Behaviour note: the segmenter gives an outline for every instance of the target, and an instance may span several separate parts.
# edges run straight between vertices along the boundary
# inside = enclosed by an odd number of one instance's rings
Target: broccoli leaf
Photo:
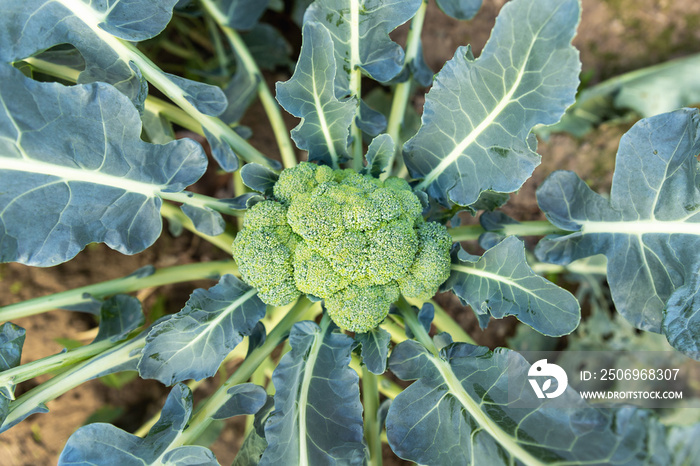
[[[334,331],[326,315],[321,327],[310,321],[295,323],[289,338],[292,350],[284,356],[273,374],[273,382],[276,390],[275,399],[275,409],[266,423],[265,436],[269,445],[260,461],[260,465],[297,464],[331,464],[364,465],[363,425],[357,373],[348,366],[354,342],[349,336]]]
[[[325,0],[315,2],[305,11],[304,22],[314,21],[323,24],[331,33],[334,44],[333,48],[338,68],[335,78],[336,95],[340,98],[349,94],[352,71],[360,67],[374,79],[381,82],[389,81],[401,71],[403,66],[404,52],[402,48],[390,39],[389,34],[394,29],[414,16],[421,4],[421,0],[391,0],[387,1],[369,0]]]
[[[454,18],[462,20],[468,20],[473,18],[482,6],[482,0],[436,0],[437,4],[444,13]]]
[[[366,156],[367,164],[363,170],[363,173],[368,174],[378,179],[383,172],[391,168],[388,165],[394,154],[395,150],[395,145],[391,136],[387,134],[383,134],[373,139],[368,148]]]
[[[90,242],[102,242],[124,254],[134,254],[150,246],[160,235],[162,224],[159,212],[161,203],[160,193],[177,192],[198,180],[205,171],[207,160],[200,145],[189,139],[183,139],[163,145],[148,144],[140,139],[141,125],[138,113],[131,103],[111,86],[101,83],[68,87],[51,83],[39,83],[26,78],[12,68],[0,65],[0,78],[3,82],[0,97],[4,110],[0,115],[0,233],[0,261],[15,261],[34,266],[50,266],[69,260]],[[24,221],[30,211],[33,222]]]
[[[266,306],[257,296],[257,290],[251,288],[232,275],[224,275],[216,285],[208,290],[200,289],[195,290],[183,309],[170,319],[153,326],[147,337],[138,368],[141,377],[156,379],[167,385],[189,379],[200,380],[214,375],[224,358],[242,341],[243,337],[249,335],[257,323],[265,314]]]
[[[415,341],[409,340],[396,346],[390,358],[390,369],[400,378],[406,380],[418,379],[392,401],[386,422],[389,444],[400,457],[422,464],[458,465],[485,464],[503,465],[514,464],[642,464],[651,463],[668,464],[669,456],[664,443],[665,428],[650,412],[627,405],[608,409],[599,409],[589,406],[571,387],[557,398],[538,399],[528,381],[529,364],[518,353],[504,349],[490,350],[463,343],[454,343],[441,350],[439,356],[433,355]],[[533,407],[511,407],[513,399]]]
[[[485,329],[490,318],[502,318],[511,314],[544,335],[559,336],[572,332],[580,321],[580,306],[572,294],[533,272],[526,261],[523,241],[511,235],[479,257],[468,254],[458,245],[452,250],[452,272],[450,278],[442,285],[441,290],[452,290],[462,302],[471,306],[478,318],[481,327]]]
[[[137,298],[123,294],[118,294],[108,299],[102,303],[100,310],[100,321],[98,334],[93,342],[109,339],[114,342],[120,341],[125,338],[134,330],[143,325],[145,321],[145,317],[142,311],[141,303]]]
[[[318,161],[337,168],[339,163],[348,157],[347,148],[350,126],[355,115],[357,105],[354,100],[339,101],[334,93],[333,82],[336,72],[336,62],[333,52],[333,44],[330,33],[322,24],[308,21],[304,26],[302,47],[296,68],[291,79],[283,83],[277,82],[276,89],[278,102],[291,114],[303,120],[292,132],[292,136],[298,148],[309,151],[308,161]]]
[[[84,426],[77,430],[68,440],[65,447],[58,460],[59,465],[85,464],[136,465],[141,466],[145,464],[195,464],[203,466],[219,464],[208,449],[197,446],[189,446],[173,447],[173,443],[186,427],[192,413],[192,394],[189,388],[182,384],[177,384],[170,392],[163,408],[160,418],[143,439],[109,424],[95,423]]]
[[[574,100],[580,67],[578,52],[570,45],[581,13],[578,0],[513,0],[504,6],[481,56],[475,60],[471,59],[468,48],[461,47],[440,72],[427,96],[420,130],[404,147],[404,156],[411,175],[422,181],[417,185],[446,206],[453,202],[464,207],[475,203],[482,191],[511,192],[517,190],[539,163],[540,157],[534,152],[528,137],[533,125],[555,123]]]
[[[697,156],[700,151],[700,116],[697,109],[684,109],[640,121],[621,139],[609,200],[595,193],[575,174],[561,171],[553,173],[538,189],[537,196],[541,208],[554,225],[573,233],[546,236],[537,246],[536,253],[540,260],[564,265],[576,259],[597,254],[604,254],[608,257],[607,278],[617,310],[637,328],[658,332],[664,331],[669,341],[682,351],[697,355],[697,343],[700,339],[695,314],[690,305],[699,288],[693,280],[700,268],[700,174]],[[678,290],[677,294],[664,322],[664,310],[669,297]]]
[[[253,426],[237,454],[232,466],[257,466],[268,444],[265,438],[264,424],[274,407],[274,402],[272,397],[268,396],[265,404],[255,414],[253,422]]]
[[[245,185],[251,189],[266,195],[272,195],[274,185],[279,178],[279,175],[273,171],[259,164],[250,163],[243,166],[240,171],[241,180]]]
[[[80,51],[86,63],[86,69],[79,74],[78,83],[101,81],[113,84],[141,109],[147,89],[140,72],[125,49],[123,41],[140,41],[154,37],[164,29],[171,17],[173,7],[177,0],[116,0],[108,2],[98,2],[83,0],[8,0],[0,3],[0,59],[5,62],[20,60],[58,44],[72,44]],[[225,109],[226,103],[225,96],[217,87],[184,79],[177,76],[164,74],[173,87],[178,86],[183,94],[200,112],[210,115],[217,115]]]
[[[25,338],[26,330],[10,322],[6,322],[0,326],[0,372],[16,367],[20,364],[22,348]],[[10,401],[14,399],[14,392],[15,384],[9,382],[0,386],[0,423],[3,422],[7,415]]]
[[[198,207],[186,204],[183,204],[180,208],[183,213],[191,220],[196,230],[210,236],[216,236],[222,234],[225,230],[225,222],[220,213],[208,207]]]
[[[355,341],[361,345],[361,351],[362,361],[370,372],[379,375],[383,374],[386,370],[387,361],[389,352],[389,347],[391,340],[391,335],[386,331],[381,328],[377,327],[368,332],[355,335]]]
[[[695,78],[700,72],[700,53],[682,58],[620,75],[584,90],[577,96],[576,103],[569,108],[558,124],[537,129],[537,134],[546,137],[555,132],[565,131],[579,137],[583,136],[597,125],[617,117],[623,117],[631,110],[644,117],[650,117],[700,102],[700,82]]]
[[[685,466],[690,465],[700,457],[700,442],[697,441],[700,435],[700,423],[687,426],[671,426],[668,431],[667,442],[673,458],[673,462],[668,463],[674,466]]]
[[[227,19],[222,23],[231,28],[239,30],[247,30],[251,29],[255,26],[267,7],[269,0],[213,0],[212,2],[223,15]]]
[[[257,385],[250,383],[244,383],[232,387],[227,392],[230,398],[212,415],[212,419],[221,420],[240,415],[250,415],[255,414],[266,404],[267,398],[267,394],[263,388]]]

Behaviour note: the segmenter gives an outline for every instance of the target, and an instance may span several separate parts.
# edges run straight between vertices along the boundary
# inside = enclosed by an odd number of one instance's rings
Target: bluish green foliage
[[[269,0],[213,0],[217,6],[225,15],[227,20],[226,25],[234,29],[245,30],[251,29],[258,21],[267,7]]]
[[[556,226],[573,233],[547,237],[539,243],[536,252],[541,260],[565,265],[576,259],[596,254],[605,254],[608,258],[608,281],[617,310],[638,328],[658,332],[665,331],[669,340],[679,348],[697,356],[696,343],[700,335],[693,321],[694,312],[690,304],[698,287],[693,282],[700,266],[700,196],[697,155],[700,151],[698,110],[685,109],[639,121],[622,139],[617,156],[610,199],[605,198],[590,190],[578,176],[570,172],[554,172],[538,190],[538,202],[550,221]],[[675,297],[673,310],[665,317],[666,304],[673,293],[683,287],[687,287]]]
[[[190,139],[173,141],[164,146],[145,143],[140,138],[141,124],[137,110],[122,94],[105,84],[66,87],[59,84],[41,83],[28,79],[5,64],[0,69],[3,85],[0,91],[0,101],[6,110],[0,116],[0,183],[3,187],[0,203],[0,261],[19,261],[27,265],[50,266],[69,260],[90,242],[103,242],[112,248],[127,254],[139,252],[150,246],[160,235],[162,224],[159,213],[162,192],[179,192],[202,177],[206,166],[206,158],[200,146]],[[32,212],[32,223],[23,222],[28,212]]]
[[[62,466],[81,464],[97,464],[118,466],[152,464],[159,462],[163,464],[192,464],[212,466],[219,465],[210,450],[202,447],[190,446],[179,447],[171,445],[185,428],[192,413],[192,393],[184,384],[178,384],[171,391],[167,399],[159,420],[151,429],[146,437],[142,438],[128,433],[109,424],[97,423],[90,424],[79,429],[70,437],[57,463]],[[193,462],[180,462],[175,460],[190,456],[190,460],[197,459]]]
[[[403,64],[404,50],[389,38],[389,33],[397,27],[410,19],[417,12],[422,0],[317,0],[305,11],[304,22],[318,22],[329,30],[334,43],[333,48],[338,71],[335,76],[336,96],[342,97],[351,93],[351,73],[359,67],[376,80],[382,82],[389,81],[401,71]]]
[[[0,58],[4,63],[22,59],[59,44],[72,44],[81,52],[87,66],[78,79],[81,84],[99,81],[111,83],[139,106],[143,105],[147,87],[138,67],[125,56],[118,44],[121,39],[128,41],[141,41],[153,37],[163,30],[170,19],[175,0],[115,0],[109,3],[80,0],[69,2],[61,0],[9,0],[0,4]],[[176,85],[181,85],[195,106],[199,106],[198,99],[204,97],[200,111],[214,115],[222,112],[225,107],[225,98],[220,89],[173,75],[167,75]]]
[[[390,358],[390,368],[400,379],[416,381],[399,395],[390,406],[386,424],[389,444],[400,457],[422,464],[456,465],[481,464],[481,459],[488,459],[489,464],[504,465],[516,463],[533,464],[566,462],[573,464],[585,461],[595,464],[624,464],[631,465],[653,463],[667,464],[671,457],[664,443],[665,428],[647,411],[628,406],[604,410],[591,407],[570,387],[559,397],[539,400],[531,389],[527,375],[530,365],[517,353],[502,348],[491,353],[487,348],[456,342],[441,350],[439,356],[433,355],[415,341],[407,341],[395,347]],[[511,407],[513,400],[525,404],[531,408]]]
[[[357,372],[348,367],[354,342],[349,336],[336,332],[327,320],[321,327],[312,322],[306,321],[294,324],[289,339],[292,350],[284,356],[273,374],[273,383],[275,387],[275,409],[265,425],[265,437],[269,445],[260,461],[259,465],[300,464],[330,464],[363,465],[365,456],[362,428],[362,406],[360,402]]]
[[[400,293],[410,298],[429,299],[448,275],[450,238],[444,226],[431,222],[425,223],[421,216],[422,205],[404,180],[392,177],[384,181],[347,170],[333,170],[328,167],[304,163],[283,171],[273,189],[274,199],[256,205],[247,212],[243,229],[234,241],[233,254],[246,281],[259,289],[261,299],[269,304],[280,305],[289,303],[302,292],[325,300],[326,308],[336,324],[352,331],[365,332],[377,326],[386,316],[392,303],[398,299]]]
[[[194,291],[184,308],[171,318],[153,326],[148,335],[138,367],[141,377],[156,379],[167,385],[190,379],[200,379],[213,376],[224,358],[250,333],[257,323],[265,314],[265,306],[257,296],[256,290],[250,288],[232,275],[224,275],[216,285],[208,290],[198,289]]]
[[[334,91],[334,78],[336,74],[337,66],[333,51],[333,43],[329,32],[322,24],[308,22],[304,24],[303,41],[299,62],[291,79],[283,83],[278,82],[276,86],[276,97],[280,104],[291,114],[303,120],[292,132],[292,136],[298,148],[309,151],[308,160],[321,162],[335,167],[347,158],[347,147],[350,125],[355,115],[356,103],[351,100],[338,100]]]
[[[125,338],[133,331],[137,329],[144,324],[145,318],[142,311],[141,303],[137,298],[123,294],[118,294],[104,301],[101,306],[100,311],[100,321],[99,330],[94,342],[96,342],[106,339],[116,342]]]
[[[480,258],[467,253],[459,247],[452,250],[452,273],[441,289],[453,291],[465,304],[469,304],[476,314],[482,327],[486,327],[491,317],[500,318],[510,315],[516,316],[519,320],[545,335],[558,336],[569,334],[576,328],[580,319],[580,307],[573,295],[533,272],[526,262],[524,243],[512,235],[490,249]]]
[[[472,19],[480,9],[482,4],[482,0],[436,0],[437,5],[447,14],[457,19],[465,20]]]
[[[259,164],[250,163],[241,168],[240,173],[241,179],[246,186],[256,191],[266,195],[272,195],[274,186],[279,178],[279,175],[271,170]]]
[[[267,400],[267,395],[264,389],[256,384],[249,383],[234,386],[228,390],[229,400],[218,410],[212,416],[213,419],[221,420],[240,415],[249,415],[256,414],[265,404]]]
[[[150,246],[161,232],[161,204],[175,235],[192,226],[172,211],[177,204],[202,238],[226,250],[231,242],[235,261],[203,262],[157,271],[147,267],[132,276],[0,308],[3,321],[60,308],[100,314],[100,332],[92,343],[19,366],[24,331],[11,323],[0,327],[0,433],[35,413],[48,411],[46,404],[87,380],[130,370],[174,387],[155,426],[142,438],[103,423],[81,427],[69,440],[59,464],[219,464],[206,446],[217,437],[227,416],[254,415],[256,420],[236,458],[235,465],[380,465],[382,425],[395,454],[421,465],[588,464],[695,464],[697,426],[665,427],[670,420],[631,406],[592,407],[570,387],[557,398],[539,399],[529,383],[531,366],[517,354],[453,341],[473,338],[450,319],[463,320],[430,301],[437,291],[452,291],[475,311],[480,324],[511,314],[544,335],[571,333],[580,319],[578,300],[534,272],[580,274],[579,300],[597,289],[592,314],[577,334],[553,344],[585,349],[580,336],[595,330],[602,335],[587,340],[608,347],[627,341],[633,351],[652,341],[625,330],[610,332],[618,321],[600,317],[612,307],[602,289],[603,266],[592,263],[531,264],[519,237],[558,233],[540,242],[538,257],[560,263],[602,252],[610,258],[608,278],[618,309],[639,327],[664,332],[675,347],[700,358],[700,311],[698,111],[683,110],[639,123],[622,141],[610,201],[592,192],[573,174],[555,173],[539,191],[539,202],[553,223],[517,221],[496,212],[481,217],[483,256],[467,254],[481,231],[462,215],[503,206],[539,163],[533,131],[558,120],[574,97],[580,67],[571,41],[580,17],[579,0],[513,0],[506,3],[482,55],[475,59],[469,46],[460,47],[435,80],[423,57],[420,33],[431,14],[426,0],[203,0],[196,2],[169,0],[4,0],[0,8],[0,260],[47,266],[68,260],[89,243],[101,241],[127,254]],[[139,299],[119,293],[202,278],[220,280],[209,289],[196,289],[181,311],[162,318],[146,329]],[[259,68],[283,75],[290,62],[286,28],[257,23],[292,12],[302,30],[300,57],[291,79],[277,84],[277,101],[301,121],[291,136],[310,161],[297,164],[284,120]],[[205,136],[220,167],[233,172],[245,160],[240,176],[233,199],[218,199],[184,190],[203,175],[207,163],[201,147],[191,140],[172,141],[179,127]],[[275,135],[247,142],[250,131],[238,124],[257,96]],[[217,375],[220,387],[193,411],[191,392],[179,382]],[[481,0],[436,0],[437,6],[456,18],[472,18]],[[277,144],[283,165],[269,159],[255,147],[266,139]],[[431,88],[419,123],[415,83]],[[405,51],[389,34],[410,19]],[[14,397],[14,386],[37,377],[44,381]],[[243,360],[221,366],[233,349]],[[146,94],[151,86],[162,94],[162,100]],[[211,249],[197,248],[203,258],[211,257]],[[229,84],[225,91],[203,81]],[[176,6],[176,17],[161,36]],[[413,383],[396,384],[393,375]]]
[[[383,374],[386,370],[391,340],[391,336],[388,332],[381,328],[375,328],[365,333],[357,333],[354,340],[361,345],[361,354],[363,363],[369,371],[375,374]]]
[[[197,207],[185,204],[180,207],[182,211],[193,223],[197,231],[199,231],[210,236],[216,236],[222,234],[225,228],[225,222],[220,213],[208,207]]]
[[[380,177],[383,172],[390,168],[388,164],[395,151],[395,145],[390,135],[384,134],[373,139],[369,146],[366,156],[367,164],[364,170],[364,173],[376,178]]]
[[[578,0],[545,0],[538,2],[516,0],[506,4],[500,14],[489,41],[478,59],[472,60],[468,49],[461,47],[440,72],[427,96],[420,131],[404,145],[404,158],[412,176],[423,181],[418,185],[446,206],[452,203],[465,206],[475,203],[483,191],[510,192],[517,190],[539,163],[539,157],[533,150],[533,143],[527,139],[534,125],[555,123],[574,100],[580,67],[577,51],[570,45],[580,13]]]
[[[9,322],[0,325],[0,370],[4,371],[20,365],[22,348],[24,343],[26,332],[23,328]],[[10,401],[14,399],[14,384],[4,386],[0,386],[0,420],[4,420],[8,412]]]
[[[576,103],[567,109],[566,113],[557,124],[537,130],[538,135],[546,137],[555,132],[568,132],[581,138],[599,124],[628,115],[631,111],[645,118],[686,106],[691,106],[700,101],[700,83],[695,78],[700,72],[700,54],[671,61],[614,77],[592,87],[582,90],[577,97]]]

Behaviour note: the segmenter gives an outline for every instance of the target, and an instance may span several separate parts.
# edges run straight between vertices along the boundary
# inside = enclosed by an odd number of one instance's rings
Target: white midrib
[[[165,186],[146,183],[111,175],[102,172],[85,169],[62,166],[34,160],[19,159],[11,158],[0,158],[0,170],[9,170],[28,173],[52,176],[63,180],[67,182],[73,181],[82,182],[112,187],[135,193],[141,194],[149,198],[156,197],[159,191],[165,188]]]
[[[350,86],[351,90],[356,88],[359,83],[352,83],[353,80],[359,79],[359,76],[354,72],[356,67],[360,65],[361,61],[359,51],[359,0],[352,0],[350,8],[350,23],[349,21],[350,33],[351,63],[350,62],[351,81]]]
[[[308,455],[306,427],[307,418],[306,413],[308,398],[308,394],[311,381],[313,377],[313,372],[320,348],[323,342],[323,334],[325,330],[322,330],[321,333],[316,334],[305,365],[305,370],[300,389],[298,407],[299,411],[298,424],[299,431],[298,435],[299,443],[299,466],[309,466]]]
[[[114,49],[118,51],[122,49],[120,40],[105,31],[99,27],[100,23],[106,21],[107,15],[95,10],[83,2],[78,0],[53,0],[61,4],[70,11],[98,35],[100,39],[109,44]]]
[[[473,275],[496,281],[521,290],[529,294],[533,294],[532,291],[527,288],[522,286],[506,277],[479,269],[471,267],[460,266],[458,265],[452,264],[450,269],[460,272],[471,275]]]
[[[160,70],[154,70],[152,64],[145,60],[143,56],[131,49],[125,42],[102,29],[99,24],[106,20],[106,15],[91,8],[80,0],[54,0],[65,7],[84,23],[126,63],[133,62],[141,71],[145,78],[175,102],[189,114],[197,119],[199,123],[218,137],[222,137],[223,131],[216,124],[212,124],[212,118],[199,112],[185,97],[182,90],[165,76]]]
[[[525,71],[530,55],[538,37],[540,30],[534,35],[517,76],[511,87],[494,108],[479,125],[475,128],[433,169],[429,172],[421,182],[417,185],[416,189],[426,189],[437,177],[460,157],[466,148],[470,146],[496,119],[511,101],[525,73]]]
[[[319,123],[325,139],[334,168],[338,168],[338,156],[334,146],[334,142],[332,137],[326,120],[322,103],[321,103],[317,89],[315,70],[313,70],[314,75],[312,76],[314,105],[316,109],[319,119]]]
[[[582,226],[581,231],[584,234],[624,234],[632,236],[641,236],[645,234],[683,234],[700,236],[700,223],[687,222],[685,218],[674,221],[658,221],[652,220],[609,222],[591,222],[587,221],[581,222]]]
[[[479,426],[495,439],[508,453],[524,464],[531,466],[540,466],[545,464],[536,458],[522,447],[515,439],[503,430],[500,426],[481,410],[479,405],[466,393],[459,380],[457,379],[448,363],[441,360],[434,356],[430,355],[429,359],[434,365],[440,373],[450,392],[469,413]]]

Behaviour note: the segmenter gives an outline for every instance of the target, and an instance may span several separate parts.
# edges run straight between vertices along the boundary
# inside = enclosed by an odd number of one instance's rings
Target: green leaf
[[[580,319],[580,307],[573,295],[537,274],[527,264],[523,242],[514,236],[510,236],[484,253],[482,257],[472,256],[458,246],[452,250],[452,272],[450,278],[442,285],[441,290],[452,290],[462,302],[471,306],[478,318],[481,327],[485,329],[491,317],[499,319],[511,315],[543,334],[550,336],[559,336],[568,334],[576,328]]]
[[[366,156],[367,164],[363,171],[365,173],[377,178],[385,171],[390,168],[387,164],[392,160],[395,150],[395,145],[391,136],[387,134],[383,134],[373,139],[368,148]]]
[[[138,68],[128,54],[123,41],[134,42],[152,38],[161,32],[170,20],[173,6],[178,0],[119,0],[97,2],[86,0],[5,0],[0,5],[0,60],[7,63],[20,60],[59,44],[71,44],[79,50],[86,62],[86,69],[79,74],[78,83],[88,83],[98,81],[113,84],[141,109],[147,92],[147,87]],[[164,74],[174,86],[179,86],[183,96],[201,112],[213,116],[218,115],[227,107],[225,97],[219,88],[172,75]]]
[[[249,188],[266,195],[272,195],[274,184],[278,181],[279,175],[266,167],[255,163],[250,163],[243,166],[240,171],[240,175],[243,183]]]
[[[335,78],[336,95],[340,98],[349,94],[352,71],[358,67],[362,69],[374,79],[381,82],[388,82],[401,71],[403,66],[404,50],[389,38],[389,33],[414,16],[421,4],[421,0],[317,0],[307,10],[304,17],[304,22],[317,22],[325,26],[330,32],[334,43],[333,48],[338,69]]]
[[[141,303],[137,298],[123,294],[118,294],[108,299],[101,305],[99,331],[93,343],[107,339],[117,342],[127,337],[133,331],[145,323],[145,317],[142,311]]]
[[[267,7],[269,0],[214,0],[213,2],[217,7],[226,17],[226,25],[232,29],[241,30],[248,30],[254,27],[264,12]]]
[[[664,442],[665,429],[650,412],[627,405],[604,409],[590,407],[571,387],[557,398],[538,399],[528,381],[529,364],[518,353],[504,349],[490,350],[463,343],[454,343],[441,350],[439,356],[433,355],[415,341],[409,340],[396,346],[390,358],[390,369],[402,380],[418,379],[392,401],[386,422],[388,440],[393,451],[402,458],[421,464],[457,465],[568,464],[668,464],[669,454]],[[532,407],[513,407],[512,399]]]
[[[22,328],[10,322],[6,322],[0,326],[0,372],[16,367],[20,364],[22,348],[25,339],[26,331]],[[10,401],[14,399],[15,383],[8,383],[0,387],[0,426],[4,421],[8,413]]]
[[[223,275],[218,284],[208,290],[198,289],[194,291],[184,308],[171,318],[153,326],[147,337],[138,368],[141,377],[156,379],[167,385],[189,379],[200,380],[214,375],[225,357],[252,331],[258,321],[264,317],[266,306],[257,296],[257,292],[232,275]]]
[[[695,78],[700,72],[700,53],[688,57],[670,61],[657,65],[633,71],[613,78],[582,91],[577,98],[575,104],[568,109],[560,122],[554,125],[537,129],[537,134],[545,137],[554,132],[566,131],[580,138],[597,125],[605,121],[624,116],[631,110],[646,118],[700,102],[700,82]]]
[[[361,354],[363,363],[369,371],[375,374],[380,375],[386,371],[387,361],[389,353],[389,347],[391,340],[391,335],[386,331],[377,327],[368,332],[355,335],[355,341],[361,345]]]
[[[257,413],[265,404],[267,400],[267,394],[263,388],[257,385],[250,383],[245,383],[234,386],[227,391],[229,398],[212,416],[212,419],[221,420],[240,415],[252,415]]]
[[[177,446],[175,441],[186,427],[192,413],[192,393],[184,384],[178,384],[171,391],[166,401],[159,420],[151,429],[145,437],[141,438],[126,432],[110,424],[94,423],[79,428],[68,440],[65,447],[58,460],[60,466],[80,464],[82,465],[93,464],[121,466],[155,464],[214,466],[219,464],[209,449],[198,446]]]
[[[468,48],[461,47],[440,72],[427,96],[420,130],[404,147],[404,157],[412,177],[423,180],[417,185],[445,205],[452,203],[465,206],[475,203],[483,191],[510,192],[517,190],[530,175],[540,160],[527,136],[536,124],[551,124],[557,121],[574,100],[580,67],[578,53],[570,44],[580,17],[579,0],[513,0],[503,7],[489,41],[478,59],[471,60]]]
[[[273,398],[269,395],[266,403],[254,416],[253,426],[236,456],[232,466],[257,466],[268,444],[265,438],[264,424],[272,410],[274,406]]]
[[[180,208],[183,213],[191,220],[196,230],[209,236],[216,236],[222,234],[225,230],[225,222],[220,213],[208,207],[197,207],[187,204],[183,204]]]
[[[265,436],[269,445],[260,461],[260,465],[299,464],[329,464],[364,465],[365,453],[363,438],[362,407],[359,397],[358,374],[348,366],[354,342],[349,336],[334,332],[327,315],[322,323],[322,328],[310,321],[296,323],[292,329],[289,339],[292,350],[284,356],[273,374],[273,382],[276,390],[275,399],[275,410],[265,424]]]
[[[283,83],[278,82],[276,86],[278,102],[291,114],[303,120],[292,132],[292,138],[300,149],[309,151],[308,161],[319,161],[334,168],[348,157],[347,149],[350,126],[355,115],[357,105],[354,100],[339,101],[334,93],[333,82],[336,72],[336,62],[333,52],[333,43],[329,32],[323,25],[309,21],[304,25],[302,48],[295,71],[291,79]]]
[[[695,317],[696,311],[689,307],[697,292],[696,276],[700,267],[700,174],[697,156],[700,151],[700,115],[697,109],[685,109],[639,121],[622,139],[618,151],[610,199],[604,198],[591,190],[572,172],[555,172],[538,188],[537,197],[541,208],[554,225],[573,233],[547,236],[537,245],[536,254],[540,260],[564,265],[576,259],[604,253],[608,258],[607,277],[616,309],[637,328],[658,332],[664,331],[669,340],[677,349],[697,355],[697,343],[700,339]],[[673,292],[678,292],[666,317],[663,312]]]
[[[49,266],[70,260],[90,242],[102,242],[124,254],[134,254],[150,246],[163,230],[160,215],[161,193],[178,192],[199,179],[206,169],[206,158],[200,145],[189,139],[183,139],[163,145],[148,144],[140,139],[141,125],[138,113],[128,100],[111,86],[102,83],[67,87],[58,84],[34,82],[8,66],[0,66],[0,78],[3,82],[0,97],[4,110],[0,115],[0,225],[0,261],[17,261],[28,265]]]
[[[468,20],[473,18],[477,13],[481,7],[482,4],[482,0],[436,0],[437,4],[444,13],[454,18],[462,20]]]

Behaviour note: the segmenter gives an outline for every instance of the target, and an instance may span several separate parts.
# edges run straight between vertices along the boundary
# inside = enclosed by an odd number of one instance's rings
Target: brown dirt
[[[575,43],[580,50],[584,74],[592,84],[620,73],[698,51],[700,40],[700,3],[693,0],[583,0],[583,18]],[[123,409],[120,426],[133,430],[161,407],[167,390],[156,382],[135,380],[119,391],[97,381],[86,383],[49,404],[50,414],[36,415],[0,436],[0,463],[9,466],[55,464],[57,456],[69,435],[101,406],[108,405]],[[75,260],[51,269],[31,268],[16,264],[0,264],[0,306],[125,275],[148,263],[158,267],[220,258],[225,254],[188,234],[173,239],[166,231],[152,248],[137,256],[123,256],[100,245],[89,246]],[[573,169],[597,190],[608,193],[616,148],[620,136],[630,125],[603,125],[600,130],[581,140],[564,135],[556,135],[539,147],[544,161],[532,177],[512,199],[505,210],[519,219],[539,219],[541,215],[534,199],[535,189],[552,170]],[[448,18],[431,3],[423,35],[428,65],[437,72],[458,46],[471,43],[477,57],[488,37],[496,15],[506,0],[486,0],[482,10],[473,22],[457,22]],[[22,361],[28,362],[62,350],[55,338],[81,339],[95,325],[91,317],[65,311],[54,311],[15,322],[28,330]],[[454,296],[442,295],[438,300],[478,342],[491,347],[502,345],[513,328],[513,321],[494,322],[484,331],[480,330],[471,311],[461,306]],[[206,286],[202,284],[163,287],[143,293],[144,309],[149,310],[160,298],[170,313],[181,308],[194,286]],[[253,144],[267,154],[277,154],[274,138],[266,135],[266,119],[260,105],[255,105],[242,123],[252,127],[255,133]],[[241,440],[241,423],[229,422],[213,448],[221,464],[230,464]],[[231,194],[229,178],[211,171],[197,189],[221,197]],[[268,83],[287,78],[286,74],[268,75]],[[30,382],[18,387],[18,394],[37,383]],[[423,100],[417,97],[413,103],[420,112]],[[400,42],[406,31],[395,34]],[[297,123],[291,118],[287,118],[290,127]],[[398,460],[393,464],[409,464]]]

